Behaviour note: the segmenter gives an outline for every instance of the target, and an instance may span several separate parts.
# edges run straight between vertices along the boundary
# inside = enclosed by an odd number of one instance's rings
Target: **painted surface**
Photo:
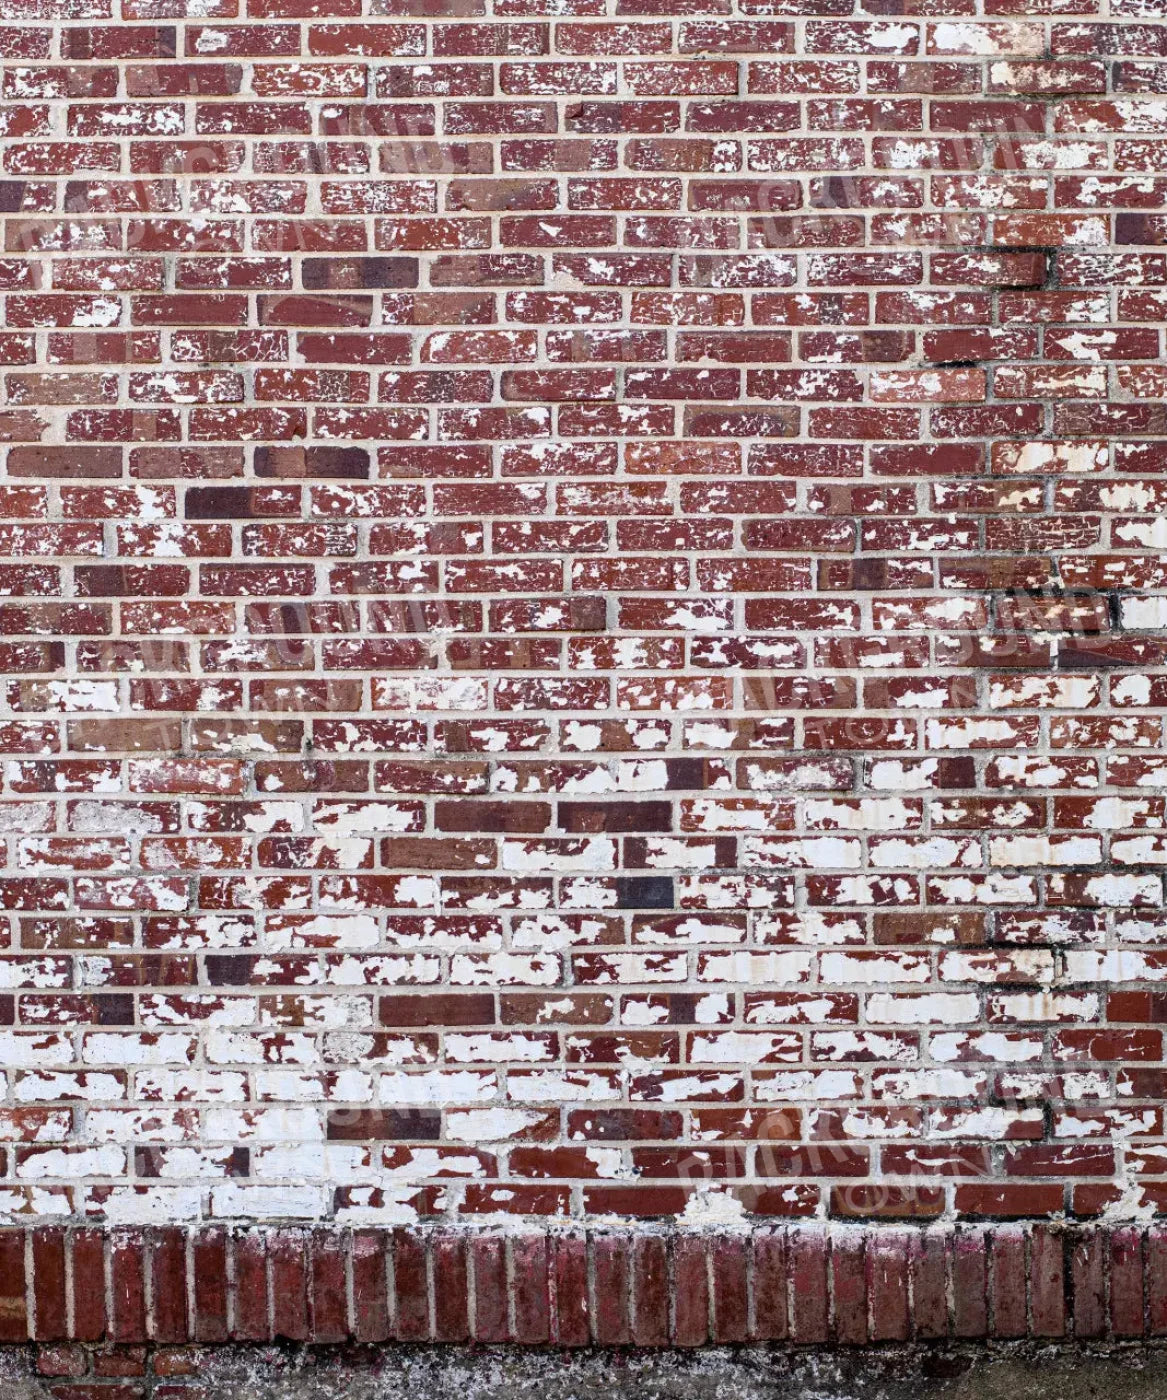
[[[1163,1204],[1167,637],[1163,316],[1167,298],[1167,33],[1159,0],[944,0],[924,7],[804,0],[2,0],[0,656],[4,679],[0,1002],[0,1216],[118,1226],[278,1220],[362,1225],[655,1219],[728,1229],[747,1221],[1093,1216],[1143,1221]]]

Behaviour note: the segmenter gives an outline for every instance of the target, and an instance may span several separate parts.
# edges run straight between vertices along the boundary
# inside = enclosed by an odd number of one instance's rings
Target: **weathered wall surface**
[[[964,1349],[940,1358],[912,1351],[783,1353],[716,1349],[684,1354],[664,1352],[598,1352],[574,1356],[568,1365],[555,1353],[487,1347],[472,1354],[451,1348],[403,1348],[374,1353],[308,1353],[275,1349],[81,1353],[43,1348],[35,1355],[0,1349],[0,1381],[6,1400],[337,1400],[447,1400],[456,1394],[471,1400],[1048,1400],[1052,1394],[1070,1400],[1159,1400],[1167,1381],[1163,1352],[1149,1349],[1091,1352],[1046,1346],[1036,1349]]]
[[[1167,222],[1167,28],[1155,0],[341,0],[0,0],[3,110],[0,550],[4,871],[0,883],[0,1209],[6,1220],[110,1227],[289,1220],[346,1227],[650,1218],[729,1227],[744,1221],[1148,1217],[1164,1203],[1164,712]]]

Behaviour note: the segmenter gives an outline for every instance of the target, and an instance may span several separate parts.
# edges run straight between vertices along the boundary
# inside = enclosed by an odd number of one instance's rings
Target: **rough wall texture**
[[[1151,0],[590,0],[2,0],[4,300],[0,550],[5,840],[0,1208],[111,1225],[288,1218],[361,1225],[512,1218],[1143,1216],[1165,1203],[1163,878],[1167,452],[1161,324],[1167,289],[1167,32]]]
[[[728,1233],[642,1228],[505,1232],[448,1227],[338,1230],[334,1227],[154,1227],[144,1230],[44,1227],[0,1232],[0,1342],[124,1346],[244,1343],[511,1343],[567,1349],[622,1346],[681,1349],[716,1344],[762,1343],[760,1350],[914,1342],[948,1346],[970,1340],[1161,1342],[1167,1337],[1167,1229],[1005,1224],[914,1228],[799,1225]]]
[[[895,1400],[1088,1400],[1160,1400],[1167,1380],[1167,1359],[1162,1349],[1138,1346],[1080,1348],[1047,1344],[955,1347],[941,1358],[927,1348],[897,1347],[865,1352],[819,1348],[787,1353],[759,1348],[709,1348],[699,1352],[603,1350],[573,1355],[568,1366],[560,1352],[503,1347],[349,1348],[127,1348],[82,1357],[68,1348],[0,1348],[0,1377],[6,1400],[231,1400],[441,1400],[463,1395],[468,1400]]]

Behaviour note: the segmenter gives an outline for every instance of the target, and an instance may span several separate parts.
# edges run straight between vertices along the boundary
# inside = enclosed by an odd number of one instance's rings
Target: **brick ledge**
[[[1167,1226],[1068,1227],[1010,1224],[916,1228],[791,1226],[738,1233],[625,1229],[508,1234],[441,1228],[194,1228],[110,1229],[63,1227],[0,1230],[0,1342],[222,1343],[233,1342],[501,1342],[568,1347],[592,1345],[682,1346],[753,1341],[819,1345],[976,1339],[1167,1337]]]

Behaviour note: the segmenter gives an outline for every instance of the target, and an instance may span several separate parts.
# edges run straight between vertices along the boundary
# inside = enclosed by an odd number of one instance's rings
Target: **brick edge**
[[[792,1226],[741,1231],[605,1229],[507,1233],[430,1228],[38,1228],[0,1230],[0,1342],[180,1343],[515,1343],[520,1345],[681,1347],[752,1342],[827,1345],[989,1339],[1129,1339],[1167,1336],[1167,1225],[1063,1227],[1043,1223],[920,1228]]]

